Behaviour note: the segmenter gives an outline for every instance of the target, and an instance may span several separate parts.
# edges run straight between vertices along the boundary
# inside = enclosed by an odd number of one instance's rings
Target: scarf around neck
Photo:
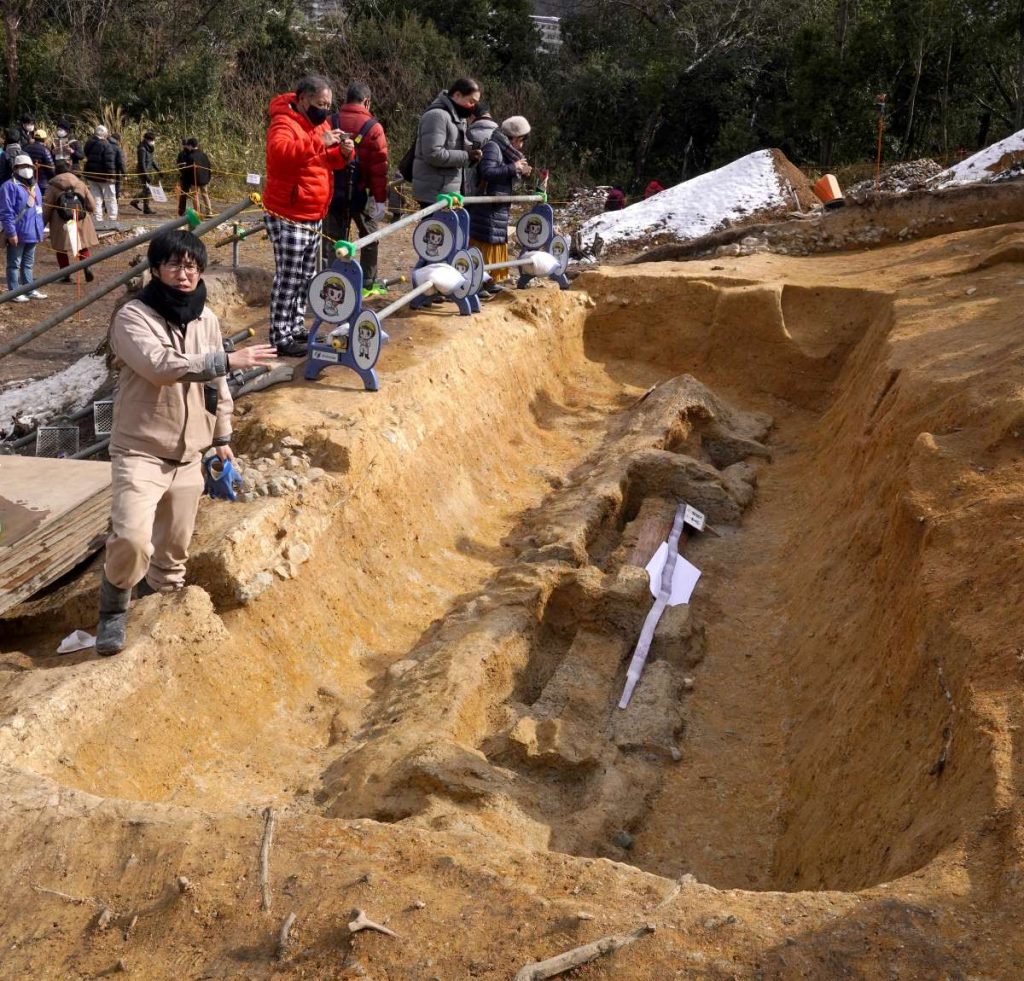
[[[207,294],[205,283],[201,278],[194,291],[183,291],[166,285],[156,278],[152,278],[142,292],[140,297],[145,304],[153,309],[170,324],[182,330],[191,322],[199,318],[205,306]]]

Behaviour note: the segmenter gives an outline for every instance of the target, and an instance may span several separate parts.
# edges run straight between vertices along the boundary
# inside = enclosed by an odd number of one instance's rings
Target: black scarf
[[[170,324],[183,331],[187,324],[199,318],[205,306],[207,294],[205,283],[201,278],[194,291],[184,291],[168,286],[154,277],[141,292],[141,300],[154,310]]]

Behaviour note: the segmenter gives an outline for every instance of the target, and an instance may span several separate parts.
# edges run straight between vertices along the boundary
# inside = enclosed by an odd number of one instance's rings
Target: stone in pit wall
[[[682,679],[674,667],[664,660],[647,664],[626,709],[615,709],[610,721],[610,738],[620,749],[629,750],[641,749],[670,752],[684,723],[681,702]]]
[[[261,498],[249,504],[204,501],[189,567],[189,579],[206,589],[218,608],[226,608],[250,602],[274,584],[273,570],[282,565],[293,577],[315,551],[317,541],[330,524],[332,512],[330,505],[332,481],[322,480],[298,492],[279,497]]]

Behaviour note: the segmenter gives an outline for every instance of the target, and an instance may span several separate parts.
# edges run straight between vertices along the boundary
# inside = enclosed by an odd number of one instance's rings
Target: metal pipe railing
[[[54,314],[23,334],[0,346],[0,358],[6,357],[118,287],[125,284],[149,268],[148,259],[143,260],[112,280],[86,294],[77,301]],[[193,233],[200,236],[233,217],[251,205],[252,200],[248,198],[227,208],[219,214],[208,219],[194,228]],[[132,244],[138,244],[136,239]]]
[[[85,459],[95,455],[108,447],[110,443],[110,436],[82,449],[68,458],[73,459]]]
[[[382,309],[377,313],[377,321],[382,321],[393,313],[407,305],[413,300],[429,291],[433,287],[433,283],[427,280]]]
[[[262,219],[250,225],[235,224],[233,233],[214,243],[214,248],[221,248],[229,244],[234,244],[247,238],[252,235],[265,230],[265,219]]]
[[[541,194],[535,195],[507,195],[485,196],[472,196],[464,197],[460,200],[463,205],[475,204],[500,204],[523,203],[534,203],[546,201],[546,196]]]
[[[74,262],[63,268],[36,279],[32,282],[0,294],[0,304],[39,287],[53,283],[97,263],[134,248],[143,243],[148,241],[160,233],[173,230],[189,223],[188,217],[180,217],[164,223],[137,237],[133,237],[94,254],[85,259]]]
[[[483,269],[486,271],[497,269],[520,267],[534,263],[534,258],[532,256],[523,259],[513,260],[502,262],[483,265]]]
[[[345,245],[351,246],[352,252],[348,252],[346,247],[338,250],[338,254],[343,258],[352,258],[358,250],[411,224],[418,222],[428,215],[451,206],[451,201],[443,200],[428,206],[376,231]]]
[[[6,449],[18,449],[28,445],[37,439],[38,426],[25,435],[14,440],[6,441],[0,443],[0,448]],[[78,422],[84,419],[93,412],[93,402],[90,401],[88,405],[73,413],[60,418],[66,418],[68,422]]]

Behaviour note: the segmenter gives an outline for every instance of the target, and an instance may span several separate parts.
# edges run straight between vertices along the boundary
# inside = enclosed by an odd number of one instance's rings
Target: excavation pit
[[[205,505],[192,573],[200,588],[137,605],[130,648],[119,658],[23,672],[4,692],[3,746],[8,764],[96,798],[133,802],[157,815],[241,815],[270,805],[297,821],[382,822],[394,833],[477,841],[498,851],[610,859],[670,879],[689,874],[719,890],[855,892],[925,871],[968,840],[995,809],[1005,778],[992,748],[990,707],[971,694],[984,627],[975,611],[950,615],[950,596],[966,587],[975,602],[999,602],[994,572],[967,572],[992,541],[977,523],[986,503],[949,518],[937,492],[957,485],[964,506],[982,495],[981,478],[1019,466],[1010,449],[1023,406],[977,345],[1002,352],[1005,336],[982,325],[971,343],[924,336],[935,284],[907,297],[863,256],[853,272],[830,260],[783,263],[771,256],[729,274],[695,263],[587,272],[572,293],[535,288],[474,318],[411,316],[394,333],[379,394],[362,393],[343,372],[264,395],[243,419],[245,453],[277,452],[287,435],[327,476],[301,491],[239,507]],[[628,660],[652,599],[644,569],[682,499],[705,511],[714,530],[687,542],[682,553],[703,571],[691,604],[667,611],[630,710],[617,709]],[[274,572],[302,544],[309,560]],[[987,392],[984,412],[965,380]]]

